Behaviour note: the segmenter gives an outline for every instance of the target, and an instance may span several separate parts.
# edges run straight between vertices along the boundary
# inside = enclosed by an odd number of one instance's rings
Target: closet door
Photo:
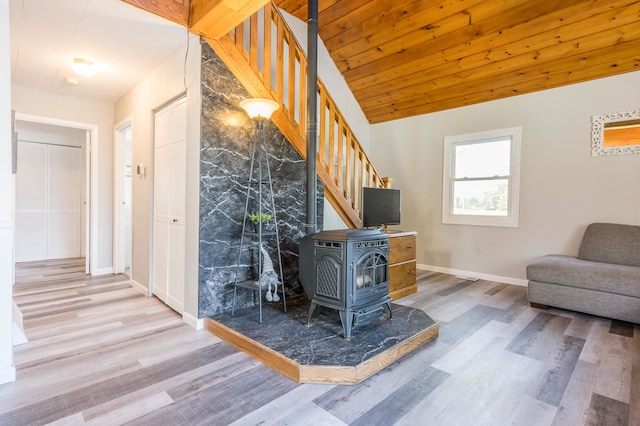
[[[16,198],[15,225],[16,229],[15,248],[16,262],[42,260],[47,259],[48,242],[46,237],[48,233],[47,219],[48,179],[48,150],[47,145],[20,141],[18,145],[18,159],[16,181]]]
[[[80,149],[70,147],[49,145],[49,197],[48,220],[48,258],[52,259],[80,257],[80,249],[81,231],[80,227],[81,219],[80,167],[81,159]]]
[[[81,153],[80,148],[20,141],[18,151],[18,171],[16,179],[16,262],[81,257]]]
[[[184,307],[185,269],[185,227],[186,137],[186,99],[182,98],[158,112],[155,117],[154,182],[153,281],[153,293],[173,309],[181,313]]]

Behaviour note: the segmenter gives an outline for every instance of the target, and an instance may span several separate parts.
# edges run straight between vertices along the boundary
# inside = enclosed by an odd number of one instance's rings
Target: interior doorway
[[[97,233],[97,210],[92,207],[92,201],[96,202],[97,182],[95,175],[97,168],[97,155],[91,153],[97,151],[97,125],[74,122],[38,116],[16,113],[15,117],[18,134],[18,167],[16,179],[19,179],[21,158],[20,141],[29,149],[43,155],[50,167],[54,167],[57,171],[55,176],[49,176],[46,191],[58,191],[58,201],[52,205],[48,205],[49,212],[43,220],[47,221],[47,245],[59,238],[58,230],[65,229],[56,225],[56,220],[62,220],[66,227],[75,222],[78,226],[79,257],[85,258],[85,274],[91,274],[97,270],[97,241],[94,237]],[[75,173],[80,173],[79,194],[65,194],[66,180]],[[60,247],[47,253],[44,257],[59,258],[68,256],[69,238],[60,252]],[[72,143],[60,142],[67,136],[75,134],[84,141],[78,141],[75,137]],[[68,208],[75,204],[74,195],[76,195],[79,208],[73,213]],[[19,239],[23,242],[20,227],[16,226],[16,244]],[[23,195],[17,193],[20,189],[16,181],[16,201]],[[22,219],[16,209],[16,225]],[[69,159],[76,155],[80,157],[79,162]],[[33,167],[31,171],[37,171],[38,167]],[[26,151],[23,155],[30,155]],[[53,184],[54,188],[49,188]]]
[[[114,228],[114,273],[121,273],[131,278],[133,238],[132,233],[132,139],[133,129],[132,122],[129,118],[115,125],[115,179]]]

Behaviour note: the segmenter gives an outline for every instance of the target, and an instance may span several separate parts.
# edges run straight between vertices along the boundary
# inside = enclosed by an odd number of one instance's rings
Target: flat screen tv
[[[387,189],[368,187],[363,187],[362,192],[362,224],[364,228],[379,227],[389,225],[400,225],[400,215],[401,211],[400,204],[400,189]]]

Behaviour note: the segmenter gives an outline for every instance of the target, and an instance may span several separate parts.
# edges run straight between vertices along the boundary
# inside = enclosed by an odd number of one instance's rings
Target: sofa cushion
[[[616,264],[621,265],[640,266],[640,226],[605,223],[592,223],[586,228],[578,254],[578,258],[584,260]]]
[[[583,288],[619,294],[634,297],[640,297],[640,271],[639,267],[588,261],[569,256],[559,255],[547,255],[536,260],[527,266],[527,278],[530,280]]]

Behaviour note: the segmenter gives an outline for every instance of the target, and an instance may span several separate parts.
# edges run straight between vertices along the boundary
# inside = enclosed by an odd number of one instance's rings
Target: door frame
[[[124,195],[122,191],[124,183],[123,175],[125,171],[125,166],[124,162],[126,153],[126,142],[124,139],[123,130],[129,126],[133,135],[133,121],[132,116],[129,116],[114,125],[114,201],[113,224],[113,271],[115,274],[124,272],[124,258],[126,251],[126,238],[124,238],[124,227],[125,225],[120,206]],[[133,270],[132,264],[129,274],[129,279],[132,280]],[[130,207],[133,212],[133,202]],[[133,151],[133,145],[129,149]]]
[[[86,152],[85,190],[85,215],[86,219],[85,236],[85,273],[90,275],[97,271],[98,245],[97,247],[98,201],[97,174],[98,166],[98,126],[93,124],[72,121],[33,115],[16,112],[15,117],[16,120],[85,130],[87,135]]]

